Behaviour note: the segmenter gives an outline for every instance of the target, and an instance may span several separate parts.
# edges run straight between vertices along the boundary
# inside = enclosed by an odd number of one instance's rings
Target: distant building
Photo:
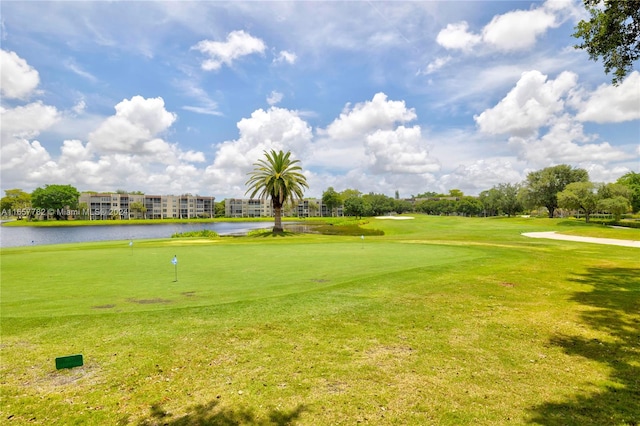
[[[232,218],[271,217],[274,215],[272,205],[270,199],[242,199],[233,198],[225,200],[225,216]],[[288,205],[283,206],[283,213],[285,216],[310,217],[330,216],[332,215],[326,205],[322,204],[322,201],[317,199],[306,199],[300,201],[292,208]],[[339,206],[336,210],[336,216],[343,216],[343,207]]]
[[[335,212],[331,212],[327,206],[323,204],[321,199],[306,199],[299,202],[297,206],[297,217],[329,217],[334,215],[337,216],[343,216],[343,206],[341,205],[337,206]]]
[[[229,198],[225,200],[225,217],[236,218],[268,217],[273,217],[273,208],[270,200],[254,199],[245,199]]]
[[[215,216],[215,197],[186,195],[175,196],[171,195],[154,195],[111,193],[82,193],[79,198],[80,208],[80,217],[85,217],[90,220],[127,219],[156,219],[179,218],[187,219],[194,218],[209,218]],[[144,209],[136,208],[144,205]]]

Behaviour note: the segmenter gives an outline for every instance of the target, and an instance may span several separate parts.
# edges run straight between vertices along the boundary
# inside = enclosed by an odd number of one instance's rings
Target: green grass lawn
[[[527,238],[521,232],[548,231],[640,240],[640,231],[579,225],[571,221],[540,219],[480,219],[417,216],[413,221],[370,220],[364,228],[383,230],[383,236],[288,235],[139,241],[131,250],[127,241],[2,249],[0,253],[1,270],[0,420],[9,424],[85,424],[158,425],[273,424],[336,425],[340,424],[445,425],[513,424],[572,425],[638,425],[640,414],[640,249]],[[85,366],[56,371],[55,357],[81,353]],[[178,255],[177,282],[171,258]]]

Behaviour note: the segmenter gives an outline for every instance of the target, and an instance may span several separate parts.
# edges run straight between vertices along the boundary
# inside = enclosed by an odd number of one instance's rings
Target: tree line
[[[590,181],[587,170],[564,165],[558,165],[529,173],[523,183],[502,183],[482,192],[477,196],[467,196],[457,189],[453,189],[446,193],[426,192],[412,196],[408,199],[401,199],[397,190],[394,197],[373,193],[364,194],[356,189],[349,189],[339,192],[330,187],[322,193],[322,201],[331,215],[337,215],[340,208],[343,216],[364,217],[384,215],[393,212],[400,214],[410,212],[438,215],[486,216],[513,215],[543,210],[550,217],[555,217],[560,209],[583,214],[587,223],[595,213],[608,213],[618,221],[624,213],[640,213],[640,173],[630,172],[621,177],[614,183],[595,183]],[[34,217],[40,212],[48,212],[46,218],[65,219],[64,211],[79,209],[78,200],[80,193],[72,185],[46,185],[28,193],[18,189],[8,189],[0,201],[0,207],[3,216]],[[216,204],[216,216],[224,214],[224,201]],[[289,200],[290,207],[289,214],[296,215],[294,201]],[[257,193],[252,186],[253,196]]]
[[[338,193],[332,186],[323,192],[322,201],[330,211],[335,213],[337,207],[342,207],[342,211],[345,216],[375,216],[392,212],[398,213],[415,212],[436,215],[491,216],[505,215],[509,216],[543,209],[550,219],[557,215],[559,209],[583,214],[588,223],[593,214],[599,212],[609,214],[619,221],[623,214],[630,212],[636,213],[640,211],[640,173],[630,172],[621,177],[614,183],[595,183],[590,181],[587,170],[566,165],[558,165],[529,173],[525,181],[516,184],[502,183],[482,192],[477,196],[465,196],[459,189],[451,189],[448,194],[429,192],[413,195],[408,199],[399,199],[397,191],[395,198],[380,194],[369,193],[364,195],[353,188]]]

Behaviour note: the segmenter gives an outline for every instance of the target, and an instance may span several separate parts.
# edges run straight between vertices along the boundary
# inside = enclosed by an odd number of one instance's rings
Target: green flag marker
[[[65,368],[71,368],[81,366],[83,365],[83,356],[80,354],[74,355],[61,357],[57,357],[55,360],[57,370]]]

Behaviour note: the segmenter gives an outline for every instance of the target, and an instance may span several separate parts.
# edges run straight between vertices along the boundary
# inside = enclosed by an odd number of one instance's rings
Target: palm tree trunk
[[[272,205],[274,213],[274,226],[272,231],[278,233],[283,232],[282,221],[281,219],[282,215],[282,211],[283,203],[279,201],[276,197],[272,197]]]
[[[274,206],[274,223],[273,232],[283,232],[281,216],[282,214],[282,207],[280,206]]]

